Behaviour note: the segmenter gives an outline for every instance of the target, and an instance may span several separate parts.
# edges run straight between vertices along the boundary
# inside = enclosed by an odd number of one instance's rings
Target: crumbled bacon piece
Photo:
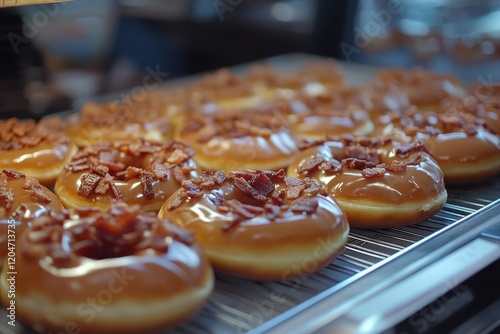
[[[38,180],[28,177],[26,177],[24,183],[22,187],[25,190],[29,193],[31,197],[42,202],[48,203],[52,202],[50,198],[47,194],[45,190]]]
[[[176,148],[167,159],[167,162],[171,164],[180,164],[188,160],[189,159],[189,155],[184,152],[184,151],[178,148]]]
[[[6,175],[8,178],[13,179],[17,179],[26,178],[26,175],[22,173],[17,172],[12,170],[3,170],[2,173]]]
[[[325,161],[323,157],[321,155],[317,154],[317,155],[305,159],[300,162],[297,169],[297,173],[301,175],[303,174],[307,174],[311,172],[319,166]]]
[[[81,183],[79,187],[78,186],[77,194],[83,197],[84,197],[88,198],[97,186],[102,177],[99,176],[95,174],[89,173],[87,173],[82,175],[81,179]]]
[[[366,177],[367,179],[384,175],[386,171],[386,169],[382,167],[376,167],[372,168],[366,168],[361,171],[361,173],[365,179]]]
[[[152,174],[150,173],[143,173],[140,178],[142,186],[142,193],[145,199],[154,199],[155,195],[155,193],[153,183],[154,179]]]
[[[316,210],[318,206],[318,202],[317,198],[303,197],[299,197],[301,198],[296,199],[290,204],[290,208],[293,212],[297,212],[314,213]]]
[[[5,173],[1,173],[0,176],[0,200],[3,200],[5,209],[9,209],[12,205],[14,201],[14,194],[11,188],[8,186],[7,177]]]
[[[187,195],[191,197],[198,197],[202,196],[203,193],[201,188],[191,180],[187,180],[183,182],[182,183],[182,188],[184,188],[186,192]]]
[[[179,191],[177,194],[169,204],[167,207],[167,211],[171,211],[177,208],[188,198],[188,194],[184,191]]]
[[[429,152],[426,146],[421,142],[417,142],[419,141],[413,143],[405,145],[400,146],[396,148],[396,153],[399,157],[403,159],[408,157],[412,152],[424,152],[429,153]]]
[[[390,171],[396,173],[402,173],[406,172],[407,168],[407,166],[404,162],[397,160],[395,160],[385,167],[387,171]]]
[[[357,159],[355,158],[347,158],[342,160],[343,165],[348,168],[362,170],[366,168],[373,168],[377,165],[369,161]]]
[[[477,126],[476,126],[473,124],[467,124],[463,127],[465,134],[466,132],[467,136],[475,136],[477,133]]]

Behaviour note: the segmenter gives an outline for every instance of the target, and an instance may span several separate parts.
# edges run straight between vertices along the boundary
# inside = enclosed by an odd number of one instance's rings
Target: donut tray
[[[468,275],[472,275],[500,257],[500,176],[488,183],[469,187],[449,188],[447,204],[434,216],[421,223],[406,227],[373,230],[351,229],[346,250],[324,269],[312,275],[278,282],[253,282],[217,275],[214,293],[208,303],[187,323],[174,329],[171,333],[264,333],[319,332],[366,333],[379,332],[389,329],[461,282]],[[272,58],[266,61],[280,68],[292,68],[314,58],[306,55],[293,54]],[[375,69],[345,64],[344,71],[348,79],[355,84],[371,76]],[[413,286],[414,296],[404,297],[391,287],[404,287],[423,274],[430,274],[437,286],[429,286],[424,279]],[[13,327],[8,325],[5,310],[0,310],[0,333],[9,334],[31,333],[18,323]],[[311,262],[304,261],[298,269],[306,273],[316,271]],[[449,261],[440,263],[458,251],[463,251],[458,255],[458,266]],[[446,269],[427,272],[437,265]],[[462,248],[470,245],[481,250],[477,251]],[[234,67],[235,71],[244,70],[247,65]],[[178,81],[171,81],[169,85],[181,84]]]

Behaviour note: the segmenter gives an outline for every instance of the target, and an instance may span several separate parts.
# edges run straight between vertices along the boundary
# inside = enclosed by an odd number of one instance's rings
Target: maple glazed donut
[[[464,91],[460,84],[459,79],[452,75],[442,74],[424,70],[420,68],[411,70],[401,69],[388,69],[380,70],[376,76],[375,81],[381,81],[386,84],[392,84],[396,86],[407,95],[411,104],[417,106],[420,110],[427,111],[435,111],[439,106],[442,100],[451,97],[463,96]]]
[[[300,178],[310,178],[324,184],[329,195],[335,199],[346,214],[350,225],[354,227],[371,228],[383,228],[408,225],[420,222],[436,213],[445,203],[447,198],[442,171],[420,142],[401,146],[389,139],[343,136],[345,137],[311,143],[296,155],[288,170],[288,175]]]
[[[69,116],[67,120],[68,125],[67,133],[79,147],[84,147],[90,145],[97,144],[104,141],[109,142],[142,139],[164,142],[172,138],[173,134],[173,127],[166,119],[164,113],[164,107],[160,100],[153,98],[147,94],[142,100],[130,98],[120,102],[116,101],[104,104],[99,104],[92,102],[88,102],[83,105],[79,113]]]
[[[212,116],[204,115],[193,116],[176,136],[177,140],[183,142],[192,147],[195,152],[194,158],[201,168],[215,170],[227,170],[262,169],[277,170],[288,165],[294,153],[298,151],[297,144],[299,138],[289,129],[286,121],[281,115],[255,112],[240,113],[234,112],[218,113]]]
[[[33,120],[19,120],[15,118],[11,118],[7,120],[0,120],[0,168],[14,170],[36,179],[46,186],[52,186],[63,168],[64,164],[76,153],[77,148],[64,133],[65,124],[62,120],[56,117],[43,119],[37,123]]]
[[[344,215],[334,200],[324,195],[324,188],[312,180],[300,180],[286,176],[284,170],[276,172],[269,171],[223,172],[205,171],[202,177],[184,182],[182,187],[167,200],[159,212],[159,217],[167,218],[177,225],[193,231],[196,239],[203,247],[216,271],[238,277],[253,280],[280,280],[312,273],[296,269],[307,262],[309,267],[319,270],[327,264],[343,249],[346,242],[349,228]]]
[[[142,140],[130,142],[102,143],[98,145],[89,146],[81,150],[64,168],[56,182],[54,190],[65,207],[70,208],[91,206],[108,207],[115,199],[130,204],[138,204],[146,211],[158,211],[164,202],[173,192],[179,188],[185,179],[197,177],[199,169],[192,157],[193,153],[191,149],[177,142],[172,142],[167,145],[151,141]]]
[[[61,213],[49,212],[35,219],[20,237],[16,251],[16,269],[20,274],[16,276],[16,293],[15,297],[16,317],[19,321],[40,333],[57,332],[66,332],[68,327],[83,333],[154,333],[173,326],[187,319],[205,303],[213,288],[213,272],[202,250],[194,241],[192,234],[158,218],[155,214],[142,212],[139,206],[129,207],[122,202],[104,210],[97,208],[85,208],[65,210]],[[12,302],[9,298],[8,270],[5,266],[1,276],[2,304],[6,307]]]
[[[30,225],[33,219],[41,215],[48,210],[59,211],[63,209],[62,205],[56,195],[48,189],[40,184],[37,180],[20,173],[10,170],[3,170],[0,174],[0,263],[7,254],[8,250],[8,241],[12,240],[12,236],[20,236],[26,227]]]
[[[262,64],[250,66],[247,78],[255,88],[257,94],[265,100],[272,100],[275,98],[292,98],[298,93],[304,93],[312,96],[320,94],[333,87],[342,86],[344,83],[344,78],[339,66],[335,61],[331,60],[318,61],[320,60],[305,64],[297,70],[291,73],[290,71],[279,71],[267,64]]]
[[[374,125],[370,118],[369,114],[361,106],[354,104],[349,104],[343,105],[328,97],[324,96],[316,96],[312,97],[299,97],[295,99],[278,101],[271,103],[260,105],[259,112],[266,114],[278,113],[283,115],[287,120],[290,125],[291,130],[303,139],[321,139],[331,136],[347,134],[362,135],[367,135],[374,131]]]
[[[486,180],[497,174],[500,170],[500,138],[492,128],[484,121],[469,113],[452,112],[430,113],[432,112],[422,113],[412,109],[404,113],[390,114],[380,118],[380,125],[384,128],[379,132],[384,136],[388,136],[402,142],[421,141],[432,152],[433,156],[443,171],[447,185],[458,185],[471,184]]]

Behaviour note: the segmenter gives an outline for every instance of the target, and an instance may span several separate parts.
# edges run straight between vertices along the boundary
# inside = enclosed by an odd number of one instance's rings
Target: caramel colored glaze
[[[0,155],[0,164],[1,168],[8,169],[17,170],[37,179],[43,184],[48,186],[52,185],[64,166],[76,152],[76,146],[63,143],[55,145],[44,142],[34,147],[8,151],[2,151]]]
[[[294,158],[288,170],[288,175],[301,178],[308,177],[325,185],[329,195],[337,200],[340,206],[346,214],[351,226],[376,228],[408,225],[422,221],[432,215],[444,205],[447,195],[444,185],[443,173],[435,161],[423,150],[412,151],[406,156],[399,155],[393,142],[376,144],[369,148],[376,151],[376,163],[373,167],[383,167],[380,173],[372,177],[366,176],[367,169],[351,167],[344,160],[352,157],[345,148],[354,144],[347,144],[341,140],[319,143],[299,152]],[[335,161],[343,166],[340,171],[332,172],[316,167],[303,171],[302,166],[314,157],[327,161]],[[400,170],[390,170],[388,166],[397,161],[407,166]]]
[[[144,188],[145,186],[140,174],[130,178],[124,179],[114,178],[112,182],[121,195],[120,200],[130,205],[135,204],[139,205],[146,211],[158,211],[165,200],[176,190],[181,186],[182,181],[175,174],[174,168],[179,167],[186,170],[183,173],[183,177],[187,179],[199,176],[199,167],[189,154],[182,163],[167,163],[166,161],[160,160],[163,165],[167,166],[162,177],[152,177],[151,181],[153,198],[148,198],[145,193]],[[88,169],[74,171],[67,165],[58,178],[54,189],[64,206],[68,208],[96,206],[105,208],[110,206],[112,202],[117,199],[111,188],[102,194],[94,191],[87,196],[83,196],[79,195],[79,190],[82,185],[82,178],[91,171]],[[151,165],[154,160],[154,153],[141,153],[131,154],[121,153],[121,161],[124,165],[124,172],[129,168],[135,169],[136,168],[146,173],[151,173]],[[173,153],[167,149],[167,146],[154,143],[157,148],[156,153],[165,153],[167,156]],[[72,161],[78,160],[80,154],[86,151],[82,151]],[[119,147],[120,143],[108,144],[109,145]],[[87,149],[92,150],[93,146],[89,146]]]
[[[285,209],[281,216],[272,218],[257,214],[255,217],[236,221],[233,213],[221,212],[214,202],[214,195],[218,194],[227,201],[236,200],[244,204],[263,208],[264,204],[244,194],[232,184],[226,181],[221,185],[208,189],[199,197],[187,197],[180,206],[171,208],[182,190],[180,189],[166,201],[159,213],[159,217],[167,218],[177,225],[193,231],[197,240],[206,251],[214,268],[219,272],[247,279],[258,280],[278,280],[311,273],[292,271],[306,260],[313,262],[317,271],[328,263],[342,250],[347,238],[349,228],[343,213],[335,202],[323,195],[313,195],[318,205],[313,213],[301,212],[293,212],[289,209]],[[318,247],[325,243],[329,243],[327,254],[317,255]],[[279,193],[280,189],[286,188],[283,182],[275,182],[275,189],[270,196]]]
[[[200,127],[194,130],[189,129],[189,122],[176,139],[192,147],[195,152],[194,159],[203,169],[222,170],[268,169],[275,170],[286,167],[294,154],[298,149],[296,143],[300,140],[283,124],[283,120],[278,116],[261,114],[256,117],[262,118],[256,124],[251,117],[246,118],[247,113],[234,116],[231,112],[213,117],[205,117],[199,121]],[[251,129],[244,128],[240,131],[237,127],[240,122],[246,122]],[[232,129],[224,131],[218,126],[223,123]],[[265,117],[265,124],[260,123]],[[234,130],[235,134],[229,132]]]
[[[450,75],[435,73],[418,68],[413,70],[397,69],[380,70],[375,81],[379,80],[385,83],[393,84],[399,87],[408,97],[411,104],[415,105],[422,110],[435,110],[439,105],[443,99],[454,96],[460,96],[464,93],[457,77]]]
[[[39,246],[37,230],[31,227],[19,238],[18,244],[28,246],[16,248],[16,270],[23,275],[16,275],[16,315],[20,321],[40,332],[63,331],[69,322],[84,333],[138,333],[155,332],[175,325],[191,315],[206,301],[213,287],[213,276],[211,268],[204,254],[198,245],[177,236],[177,231],[173,230],[164,239],[168,248],[161,251],[156,246],[134,251],[134,253],[110,258],[93,258],[77,255],[72,233],[80,228],[85,230],[98,222],[89,220],[89,215],[79,216],[78,211],[72,211],[63,223],[63,236],[55,233],[52,239],[63,252],[60,259],[44,253]],[[9,304],[6,282],[8,270],[4,268],[2,275],[2,302],[4,306]],[[161,232],[140,229],[144,239]],[[121,219],[134,219],[134,213],[129,214],[125,213]],[[170,305],[168,301],[176,301],[175,305]],[[185,313],[178,315],[180,309]],[[45,221],[40,224],[51,224]],[[123,224],[119,221],[113,224]],[[39,302],[44,302],[41,308]]]
[[[76,146],[71,143],[69,138],[64,133],[65,125],[60,118],[44,119],[37,123],[32,120],[19,120],[12,118],[5,121],[0,120],[0,170],[3,169],[15,170],[37,179],[38,181],[47,186],[53,186],[56,179],[65,164],[77,150]]]
[[[476,183],[490,178],[500,172],[500,137],[490,130],[482,126],[480,120],[468,113],[445,113],[437,114],[430,113],[420,114],[413,114],[409,117],[405,117],[392,119],[388,118],[381,120],[385,126],[381,133],[402,142],[408,142],[416,140],[422,141],[427,148],[432,152],[434,158],[438,163],[444,174],[446,183],[455,185]],[[448,126],[442,121],[447,118],[453,120],[452,124]],[[401,121],[407,126],[403,130],[401,127]],[[454,121],[458,120],[456,125]]]
[[[173,127],[164,117],[163,112],[164,106],[159,99],[152,98],[148,98],[140,101],[127,100],[123,102],[114,102],[101,105],[89,102],[83,106],[80,113],[68,117],[68,122],[67,133],[78,146],[82,147],[99,143],[105,141],[109,142],[144,139],[164,142],[172,138],[173,132]]]
[[[33,219],[42,215],[48,210],[61,211],[63,208],[57,196],[48,189],[40,185],[43,193],[43,199],[30,195],[29,191],[22,188],[26,181],[25,176],[17,179],[11,178],[7,178],[7,184],[13,195],[13,201],[7,205],[4,198],[0,198],[0,259],[6,256],[8,251],[9,230],[15,230],[15,235],[18,239],[29,225],[30,226]]]

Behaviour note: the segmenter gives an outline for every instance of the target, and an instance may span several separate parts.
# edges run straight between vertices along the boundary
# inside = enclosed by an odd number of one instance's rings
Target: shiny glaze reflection
[[[424,153],[425,161],[417,165],[408,166],[407,171],[403,173],[396,173],[388,171],[382,176],[366,179],[359,170],[344,167],[341,173],[331,175],[317,169],[308,175],[298,175],[297,168],[303,160],[318,154],[328,159],[334,159],[341,160],[346,157],[343,151],[343,144],[339,142],[328,142],[323,145],[308,148],[296,155],[289,169],[289,175],[295,177],[310,177],[325,185],[330,195],[355,200],[355,198],[379,201],[387,203],[402,203],[415,200],[419,201],[434,198],[444,190],[443,173],[435,161],[428,155]],[[411,161],[417,153],[412,153],[407,159],[398,159],[395,153],[395,149],[390,145],[378,147],[378,153],[382,163],[390,164],[392,160]]]
[[[153,199],[144,198],[142,182],[137,178],[126,181],[122,180],[114,180],[114,183],[120,191],[122,195],[122,200],[129,205],[138,204],[146,211],[158,211],[166,199],[170,197],[172,193],[178,189],[181,185],[175,178],[171,169],[169,169],[164,180],[153,179],[153,185],[155,196]],[[81,182],[81,178],[87,171],[75,173],[65,169],[61,173],[55,185],[55,191],[59,196],[64,205],[69,208],[74,207],[90,206],[109,207],[115,199],[110,189],[104,194],[91,193],[88,197],[79,196],[77,192]],[[188,178],[193,178],[198,177],[199,171],[194,160],[190,159],[188,165],[196,169],[185,176]],[[135,164],[143,167],[147,162],[147,158],[142,161],[135,161]],[[129,159],[125,159],[130,163]]]
[[[218,192],[227,200],[238,199],[243,203],[262,207],[262,203],[243,195],[239,190],[225,183],[220,189],[205,193],[201,198],[189,198],[179,207],[171,211],[167,210],[169,203],[175,198],[175,194],[167,200],[160,211],[159,216],[171,220],[174,224],[194,231],[198,242],[208,249],[223,249],[224,245],[230,246],[245,247],[250,252],[252,248],[261,250],[271,247],[286,247],[295,243],[302,243],[332,234],[339,233],[347,233],[348,226],[344,214],[335,202],[324,196],[318,194],[318,209],[312,214],[286,212],[283,217],[271,221],[263,217],[244,220],[227,231],[222,228],[232,221],[232,216],[219,212],[210,198],[215,196],[211,193]]]

